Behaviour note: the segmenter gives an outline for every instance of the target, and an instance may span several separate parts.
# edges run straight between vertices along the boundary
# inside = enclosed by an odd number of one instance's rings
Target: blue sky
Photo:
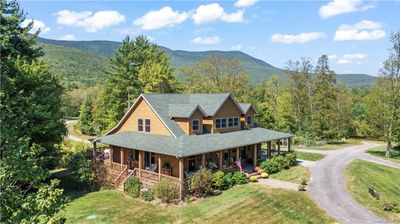
[[[53,39],[80,40],[109,40],[120,41],[127,35],[135,36],[143,34],[150,37],[153,42],[172,49],[196,51],[213,50],[240,50],[252,56],[263,60],[277,67],[285,67],[288,60],[295,60],[305,56],[315,61],[322,54],[329,54],[331,67],[338,73],[362,73],[376,76],[380,66],[387,57],[390,44],[389,37],[391,32],[400,30],[400,1],[331,0],[327,1],[275,1],[239,0],[237,1],[74,1],[20,1],[21,6],[27,14],[27,19],[34,19],[34,29],[41,29],[41,37]]]

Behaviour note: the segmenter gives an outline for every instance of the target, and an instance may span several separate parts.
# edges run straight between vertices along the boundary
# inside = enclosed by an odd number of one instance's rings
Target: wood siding
[[[254,119],[256,112],[252,107],[248,110],[248,112],[243,116],[242,116],[241,120],[242,126],[246,129],[253,128],[254,126]],[[250,116],[252,117],[252,124],[250,125],[247,124],[247,117]]]
[[[220,118],[238,117],[240,121],[241,113],[241,111],[237,104],[236,104],[232,98],[233,97],[229,97],[224,103],[213,118],[213,127],[215,128],[215,132],[224,133],[229,132],[242,130],[239,123],[238,127],[233,127],[221,128],[217,129],[215,125],[216,123],[215,119]]]

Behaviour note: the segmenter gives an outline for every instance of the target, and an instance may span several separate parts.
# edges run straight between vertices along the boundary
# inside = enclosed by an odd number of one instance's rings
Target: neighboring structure
[[[109,157],[102,154],[98,158],[103,160],[108,167],[108,172],[113,178],[113,183],[119,189],[123,190],[123,184],[129,176],[137,176],[146,184],[151,185],[164,178],[171,179],[179,183],[182,195],[185,188],[185,179],[198,169],[204,167],[215,169],[230,170],[234,169],[235,162],[240,160],[243,168],[252,171],[261,157],[261,144],[266,142],[267,150],[267,156],[271,158],[271,150],[277,148],[278,154],[283,140],[290,150],[290,140],[293,135],[286,133],[278,132],[258,127],[254,123],[254,116],[257,112],[255,108],[250,104],[237,103],[235,99],[231,94],[141,94],[133,105],[116,126],[102,137],[93,139],[94,146],[98,143],[109,145]]]

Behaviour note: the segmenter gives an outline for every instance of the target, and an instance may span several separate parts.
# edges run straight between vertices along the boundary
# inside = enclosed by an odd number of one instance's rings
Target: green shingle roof
[[[244,113],[245,111],[245,113],[249,110],[252,105],[248,103],[239,103],[239,105],[242,109]]]
[[[171,118],[189,118],[192,114],[193,112],[199,108],[200,108],[199,105],[195,104],[170,104],[169,107],[168,113]]]
[[[107,144],[122,147],[136,149],[180,157],[184,157],[194,155],[221,150],[226,149],[233,148],[275,140],[293,137],[292,134],[280,132],[262,128],[253,128],[248,130],[244,130],[220,134],[187,135],[183,135],[176,139],[172,137],[150,134],[135,132],[123,132],[109,135],[102,137],[96,138],[95,141],[103,144]]]

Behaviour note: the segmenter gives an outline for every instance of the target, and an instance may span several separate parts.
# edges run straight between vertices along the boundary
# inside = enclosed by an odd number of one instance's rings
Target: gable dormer
[[[219,133],[223,133],[242,130],[241,129],[240,122],[241,116],[243,112],[240,106],[233,97],[229,94],[228,96],[215,113],[212,118],[214,123],[213,128],[214,128],[214,132]]]
[[[176,121],[176,122],[184,132],[185,134],[190,135],[198,135],[203,133],[203,118],[207,115],[199,105],[185,104],[172,104],[170,105],[169,106],[169,111],[168,111],[170,118]]]
[[[241,119],[241,126],[245,129],[253,128],[255,124],[254,122],[254,118],[257,112],[255,108],[252,104],[245,103],[241,103],[239,104],[243,111],[244,112]]]

